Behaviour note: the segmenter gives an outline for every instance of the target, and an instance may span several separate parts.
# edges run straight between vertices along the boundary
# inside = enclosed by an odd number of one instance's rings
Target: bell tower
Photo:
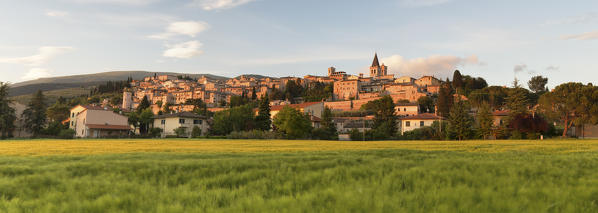
[[[387,66],[383,65],[385,64],[380,65],[377,55],[377,53],[375,53],[374,59],[370,68],[370,77],[374,78],[383,76],[387,75]]]

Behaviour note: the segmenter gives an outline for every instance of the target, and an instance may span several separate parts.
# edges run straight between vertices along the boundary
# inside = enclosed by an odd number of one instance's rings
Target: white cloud
[[[591,40],[598,39],[598,31],[593,31],[595,32],[590,32],[579,34],[562,36],[561,39],[564,40]]]
[[[170,23],[168,27],[166,28],[166,32],[159,34],[149,36],[149,38],[158,39],[167,39],[173,36],[178,35],[185,35],[191,37],[195,37],[200,33],[208,29],[210,27],[207,23],[200,21],[184,21],[182,22],[174,22]]]
[[[25,80],[33,80],[41,78],[49,77],[51,76],[50,73],[51,71],[46,69],[40,68],[32,68],[20,79]]]
[[[50,11],[46,11],[45,15],[51,17],[64,17],[69,15],[69,13],[64,11],[52,10],[48,10]]]
[[[434,6],[444,4],[449,2],[453,0],[401,0],[401,2],[404,6],[413,7],[423,7]]]
[[[164,57],[174,58],[178,58],[187,59],[203,53],[200,49],[203,45],[203,44],[198,41],[188,41],[190,42],[186,42],[173,45],[172,46],[168,46],[169,49],[165,50],[163,54]]]
[[[193,5],[197,5],[201,7],[202,9],[207,10],[214,10],[227,9],[242,5],[248,3],[255,1],[256,0],[194,0],[192,4]]]
[[[552,65],[550,66],[549,66],[545,69],[548,71],[557,71],[561,69],[559,68],[561,67]]]
[[[437,77],[448,77],[452,74],[454,70],[462,66],[471,65],[476,65],[480,66],[484,64],[479,61],[478,57],[474,55],[467,57],[447,56],[435,55],[425,58],[406,59],[400,55],[394,55],[380,60],[387,65],[390,73],[414,77],[428,75],[433,75]]]
[[[62,46],[45,46],[39,48],[37,54],[30,56],[23,57],[7,58],[0,58],[0,63],[12,63],[21,64],[29,66],[36,66],[41,65],[46,63],[53,58],[57,56],[73,50],[75,48]]]

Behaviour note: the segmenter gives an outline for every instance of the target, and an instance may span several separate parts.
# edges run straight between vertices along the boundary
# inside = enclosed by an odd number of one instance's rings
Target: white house
[[[68,120],[69,124],[69,128],[76,131],[75,137],[88,138],[118,137],[126,137],[131,129],[127,117],[116,113],[108,109],[94,106],[89,106],[79,105],[74,107],[70,111],[70,116]]]
[[[399,132],[404,135],[404,132],[410,131],[426,126],[431,126],[434,122],[435,121],[441,121],[443,118],[434,114],[430,113],[424,113],[416,115],[404,117],[399,119],[400,120],[399,125]]]
[[[154,117],[153,127],[163,129],[162,137],[166,137],[166,135],[176,135],[175,130],[179,128],[185,129],[185,136],[190,137],[194,127],[197,126],[201,129],[202,135],[205,135],[209,129],[209,125],[206,117],[198,115],[194,113],[190,112],[180,112],[178,113],[174,113],[168,114],[158,115]]]

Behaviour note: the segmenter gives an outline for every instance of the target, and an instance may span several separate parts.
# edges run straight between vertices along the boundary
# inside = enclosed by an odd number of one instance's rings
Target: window
[[[165,120],[161,120],[161,124],[164,125],[165,125]]]
[[[73,112],[71,117],[75,117],[75,113]]]
[[[202,120],[195,120],[194,119],[193,124],[200,124],[201,125],[202,124]]]
[[[74,126],[74,121],[71,121],[71,126]]]
[[[179,119],[179,124],[184,124],[185,123],[185,119]]]
[[[405,126],[408,127],[410,127],[410,121],[406,121],[406,122]]]
[[[404,108],[404,111],[406,111],[406,108]]]
[[[420,126],[425,126],[425,125],[424,121],[420,121]]]

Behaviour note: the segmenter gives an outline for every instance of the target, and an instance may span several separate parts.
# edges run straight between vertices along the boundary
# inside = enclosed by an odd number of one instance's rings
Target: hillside
[[[226,77],[218,76],[210,74],[187,74],[183,73],[161,72],[133,71],[114,71],[110,72],[106,72],[100,73],[79,75],[44,78],[12,84],[10,94],[12,96],[19,96],[33,93],[39,89],[43,91],[63,90],[73,88],[85,88],[98,85],[110,81],[119,81],[126,80],[129,76],[136,80],[141,80],[142,78],[156,74],[161,75],[167,74],[174,75],[185,75],[194,78],[198,78],[202,76],[205,76],[212,79],[220,80],[229,79]]]

